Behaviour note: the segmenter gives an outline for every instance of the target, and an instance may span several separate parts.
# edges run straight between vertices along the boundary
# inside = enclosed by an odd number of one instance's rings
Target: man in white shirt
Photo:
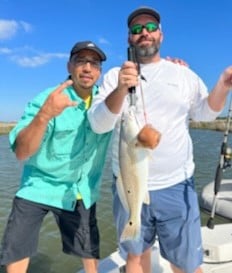
[[[148,7],[141,7],[130,14],[128,18],[129,38],[129,44],[135,47],[140,69],[138,69],[138,65],[130,61],[126,61],[121,68],[113,68],[105,76],[98,96],[94,99],[93,104],[87,115],[93,130],[97,133],[104,133],[114,129],[112,161],[113,173],[116,181],[119,174],[118,147],[119,140],[120,118],[121,114],[129,108],[130,102],[127,90],[136,85],[136,117],[142,125],[150,124],[160,133],[161,137],[156,148],[151,150],[149,165],[149,174],[146,182],[148,186],[150,198],[150,205],[143,204],[141,218],[142,222],[139,240],[127,240],[120,243],[120,248],[128,253],[126,269],[126,273],[151,273],[150,251],[158,234],[162,256],[170,262],[173,272],[178,273],[201,273],[202,253],[203,255],[200,227],[200,216],[197,195],[194,188],[194,181],[193,177],[194,167],[192,144],[188,128],[189,119],[200,121],[207,121],[214,120],[220,113],[225,103],[227,94],[232,86],[232,67],[228,67],[221,75],[213,90],[209,93],[201,78],[187,67],[170,62],[160,57],[160,47],[163,39],[163,35],[160,24],[160,14],[155,10]],[[113,187],[114,202],[113,209],[119,239],[128,218],[128,213],[121,204],[116,187],[114,182]]]

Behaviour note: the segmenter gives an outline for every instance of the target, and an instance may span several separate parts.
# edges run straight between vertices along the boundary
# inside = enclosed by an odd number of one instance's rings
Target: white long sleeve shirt
[[[192,141],[189,132],[189,118],[198,121],[207,121],[214,120],[219,114],[219,112],[214,112],[209,106],[207,101],[208,93],[206,86],[200,78],[192,71],[188,68],[163,59],[157,63],[141,65],[141,72],[142,78],[139,85],[136,89],[136,114],[142,126],[145,124],[144,111],[146,112],[148,122],[161,133],[161,139],[158,145],[151,153],[149,164],[149,169],[148,186],[149,190],[155,190],[171,186],[180,182],[192,176],[194,171],[193,150]],[[99,90],[100,94],[96,96],[88,113],[88,117],[93,130],[98,133],[103,133],[114,129],[112,144],[112,166],[114,175],[117,176],[119,171],[118,160],[118,150],[120,119],[120,115],[114,114],[108,109],[104,101],[107,96],[117,87],[118,81],[118,73],[120,68],[113,68],[104,76],[103,83]],[[129,95],[124,104],[122,111],[129,106]],[[142,95],[143,93],[145,109],[143,109]]]

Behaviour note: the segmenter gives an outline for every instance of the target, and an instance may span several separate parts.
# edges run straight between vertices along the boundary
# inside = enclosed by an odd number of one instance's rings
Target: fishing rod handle
[[[136,55],[135,48],[133,46],[129,46],[131,47],[128,47],[127,54],[128,60],[133,62],[136,63]],[[136,90],[135,86],[129,88],[130,100],[130,105],[132,106],[136,104],[136,95],[135,97]]]
[[[222,179],[223,172],[223,168],[222,168],[221,164],[219,164],[216,171],[215,177],[214,192],[215,195],[219,192]]]
[[[128,47],[127,53],[128,57],[128,61],[132,61],[132,62],[136,63],[136,57],[135,48],[133,46],[129,46],[131,47]],[[136,91],[135,86],[131,87],[129,89],[130,94],[131,93],[135,93]]]
[[[213,229],[214,227],[214,220],[216,209],[217,197],[216,193],[213,199],[211,214],[209,220],[208,218],[207,226],[209,229]]]

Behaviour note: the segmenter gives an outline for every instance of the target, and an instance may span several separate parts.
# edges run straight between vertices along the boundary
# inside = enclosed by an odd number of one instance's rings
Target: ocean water
[[[80,258],[67,255],[63,253],[59,233],[52,215],[47,215],[41,229],[37,256],[32,258],[30,266],[29,273],[76,273],[82,266]],[[219,162],[221,147],[222,142],[224,138],[224,133],[215,131],[206,130],[192,129],[191,134],[194,146],[194,152],[196,167],[195,175],[196,187],[199,194],[204,185],[214,180],[216,168]],[[11,207],[12,199],[17,189],[21,174],[22,164],[16,160],[14,154],[10,151],[8,141],[8,136],[4,135],[0,137],[0,239],[2,236]],[[101,199],[98,205],[98,223],[100,228],[101,240],[101,258],[105,257],[117,249],[116,238],[111,208],[112,201],[111,196],[111,185],[110,156],[108,155],[104,170],[101,195]],[[205,225],[209,217],[209,215],[202,211],[202,224]],[[229,167],[224,174],[224,178],[232,178],[232,171]],[[223,223],[229,221],[222,218],[216,217],[214,223]],[[229,134],[228,141],[230,147],[232,141]],[[0,268],[0,273],[5,272],[3,268]]]

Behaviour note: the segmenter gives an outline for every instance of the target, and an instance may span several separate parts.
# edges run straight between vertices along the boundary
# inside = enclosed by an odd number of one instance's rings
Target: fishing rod
[[[132,45],[130,45],[127,50],[128,60],[133,62],[137,65],[138,73],[139,76],[141,80],[146,80],[142,74],[141,76],[140,64],[138,60],[136,48]],[[130,106],[135,106],[136,104],[136,87],[134,86],[129,88]],[[147,124],[147,115],[145,110],[145,106],[143,90],[142,85],[140,80],[140,88],[142,103],[143,107],[145,124]]]
[[[127,52],[128,61],[133,61],[131,62],[137,63],[136,52],[136,50],[134,46],[129,46]],[[130,100],[130,106],[135,106],[136,102],[136,87],[134,86],[129,88]]]
[[[207,223],[207,227],[211,229],[215,228],[214,227],[214,219],[217,201],[217,195],[220,189],[221,182],[223,173],[228,167],[231,167],[232,151],[232,150],[228,145],[228,137],[230,130],[230,126],[232,114],[232,97],[231,95],[229,110],[226,123],[226,129],[225,129],[223,141],[221,147],[220,158],[219,163],[217,167],[215,175],[214,188],[214,196],[212,208],[211,213],[211,215]]]

